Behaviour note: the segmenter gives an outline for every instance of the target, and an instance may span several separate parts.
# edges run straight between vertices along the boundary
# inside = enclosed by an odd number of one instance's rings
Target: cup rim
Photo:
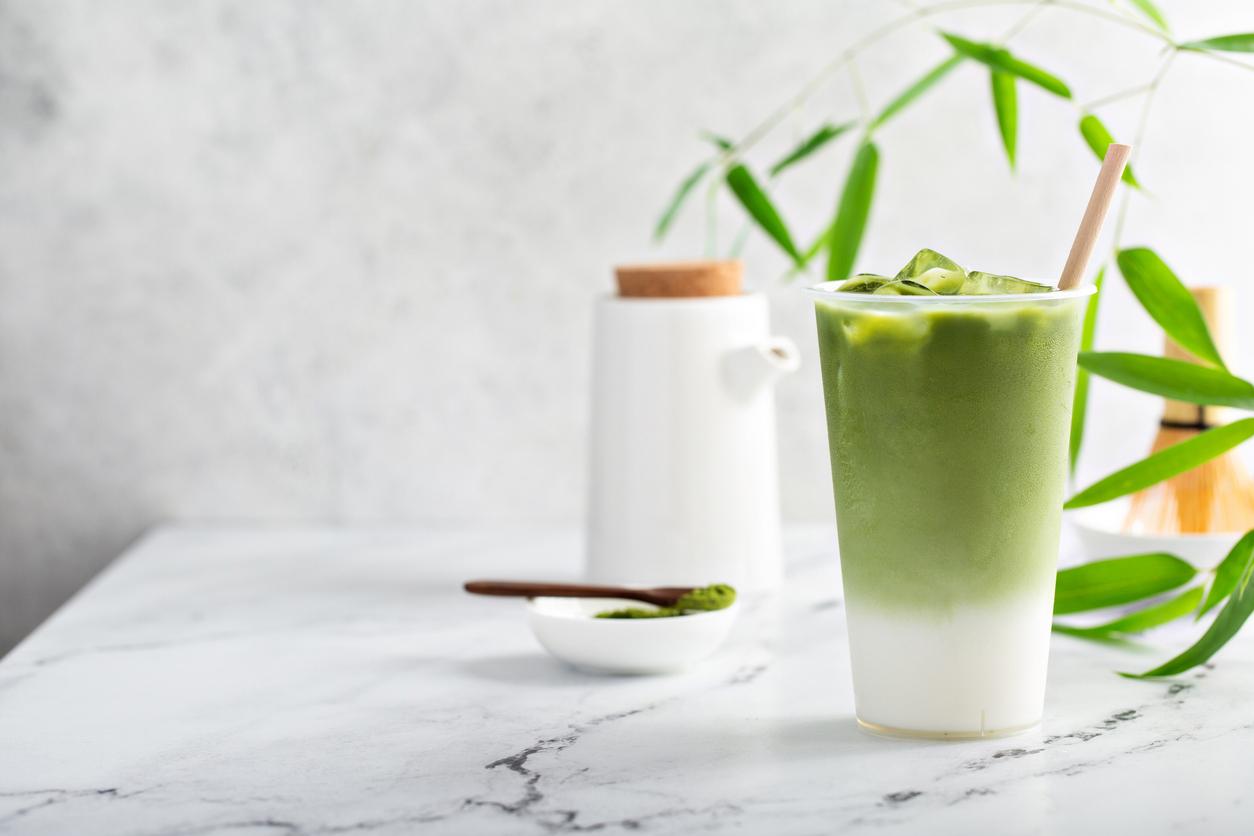
[[[803,292],[815,299],[844,302],[927,305],[944,304],[955,304],[959,305],[1016,302],[1022,303],[1045,302],[1088,297],[1097,291],[1094,284],[1084,284],[1068,290],[1056,290],[1046,293],[999,294],[979,295],[928,295],[910,296],[882,295],[834,290],[842,281],[830,281],[802,288]]]

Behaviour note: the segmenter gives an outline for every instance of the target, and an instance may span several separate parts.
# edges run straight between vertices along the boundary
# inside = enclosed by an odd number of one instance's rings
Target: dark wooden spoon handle
[[[644,589],[616,586],[530,581],[484,580],[473,580],[465,583],[463,588],[469,593],[483,595],[517,597],[559,597],[616,598],[641,601],[662,606],[672,604],[692,588]]]

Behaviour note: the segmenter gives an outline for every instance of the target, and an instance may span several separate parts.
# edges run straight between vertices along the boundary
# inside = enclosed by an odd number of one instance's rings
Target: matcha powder
[[[725,584],[714,584],[709,586],[696,588],[680,597],[674,606],[651,609],[635,607],[603,611],[596,614],[597,618],[626,619],[672,617],[703,611],[710,611],[728,608],[736,599],[736,591],[732,586]]]

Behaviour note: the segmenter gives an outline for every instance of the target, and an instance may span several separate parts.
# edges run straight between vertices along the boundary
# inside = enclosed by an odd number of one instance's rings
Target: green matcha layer
[[[1071,405],[1084,297],[1032,293],[1020,300],[948,300],[931,294],[911,301],[846,297],[817,301],[817,317],[845,593],[888,607],[941,616],[962,605],[1003,600],[1051,587],[1055,570]]]

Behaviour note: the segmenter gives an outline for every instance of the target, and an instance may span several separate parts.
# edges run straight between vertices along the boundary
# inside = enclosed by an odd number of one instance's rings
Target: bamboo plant
[[[823,264],[827,281],[851,276],[861,241],[867,232],[882,157],[875,137],[893,120],[963,64],[980,64],[987,72],[988,88],[1004,153],[1013,171],[1017,154],[1018,98],[1021,91],[1077,102],[1071,88],[1060,76],[1017,54],[1008,46],[1038,13],[1063,13],[1135,31],[1163,48],[1158,68],[1142,85],[1076,104],[1076,135],[1100,161],[1114,137],[1099,113],[1114,102],[1139,98],[1142,105],[1132,144],[1141,148],[1156,92],[1178,58],[1199,58],[1254,72],[1254,66],[1233,55],[1254,52],[1254,32],[1224,35],[1198,40],[1178,40],[1153,0],[952,0],[914,7],[837,54],[794,95],[737,140],[710,133],[701,134],[712,150],[682,181],[657,222],[653,237],[661,241],[685,204],[703,183],[707,190],[707,252],[715,249],[714,202],[724,187],[746,215],[746,228],[755,227],[783,251],[791,263],[790,278]],[[1064,505],[1068,510],[1112,501],[1187,471],[1254,438],[1254,384],[1229,373],[1198,307],[1180,279],[1151,247],[1123,247],[1124,226],[1132,196],[1141,189],[1134,160],[1124,173],[1124,193],[1115,228],[1113,250],[1095,275],[1096,290],[1085,311],[1071,431],[1070,464],[1073,472],[1083,444],[1090,374],[1137,390],[1195,404],[1230,406],[1253,414],[1151,455],[1076,492]],[[1217,567],[1201,570],[1175,555],[1157,553],[1102,560],[1058,571],[1055,616],[1122,608],[1115,618],[1088,627],[1056,620],[1055,632],[1116,645],[1175,620],[1217,613],[1199,639],[1174,658],[1145,672],[1122,674],[1136,679],[1174,676],[1206,662],[1236,634],[1254,610],[1254,530],[1243,535]],[[1024,6],[1024,14],[997,41],[981,41],[944,29],[932,29],[951,54],[877,109],[867,101],[856,69],[859,57],[899,30],[930,24],[950,11],[1006,5]],[[801,246],[767,191],[775,180],[846,137],[858,145],[837,197],[835,211],[809,245]],[[1133,353],[1093,351],[1102,287],[1113,264],[1144,310],[1172,340],[1202,360],[1204,365]],[[862,104],[863,117],[820,122],[790,151],[762,168],[749,153],[836,75],[847,72]],[[744,243],[743,230],[733,250]]]

